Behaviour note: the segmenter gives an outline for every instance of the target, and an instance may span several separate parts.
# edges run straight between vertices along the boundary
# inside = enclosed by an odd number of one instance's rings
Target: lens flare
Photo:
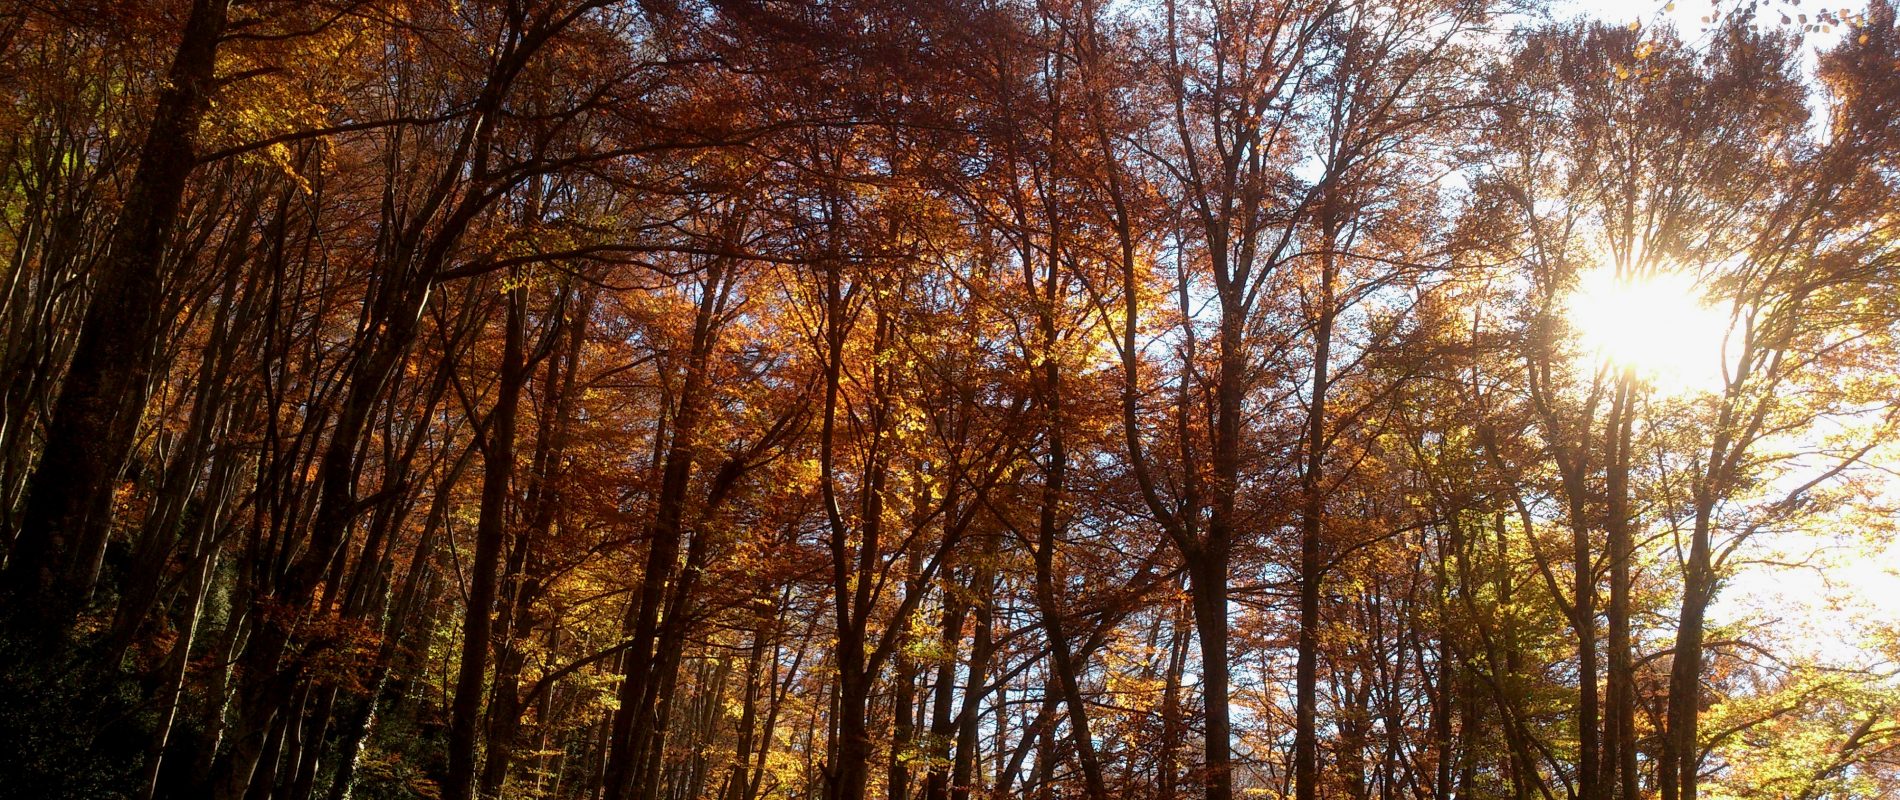
[[[1628,370],[1658,394],[1677,396],[1714,391],[1721,388],[1724,341],[1731,322],[1726,315],[1709,305],[1692,275],[1673,271],[1656,271],[1633,275],[1607,266],[1584,273],[1567,300],[1567,317],[1578,338],[1582,355],[1592,365]]]

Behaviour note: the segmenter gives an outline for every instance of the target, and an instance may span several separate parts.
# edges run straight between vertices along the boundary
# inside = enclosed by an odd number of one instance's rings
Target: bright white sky
[[[1666,23],[1673,24],[1685,40],[1696,42],[1714,25],[1703,20],[1711,16],[1729,13],[1740,5],[1734,0],[1721,0],[1719,4],[1704,0],[1567,0],[1552,0],[1551,15],[1560,19],[1583,15],[1621,24],[1640,22],[1646,27]],[[1866,10],[1867,0],[1809,0],[1805,3],[1787,0],[1761,0],[1755,17],[1763,28],[1780,26],[1784,14],[1790,21],[1789,30],[1798,29],[1803,15],[1810,24],[1819,24],[1818,13],[1824,9],[1841,15],[1860,14]],[[1823,48],[1837,41],[1844,29],[1836,25],[1831,31],[1806,32],[1805,50],[1810,68],[1816,48]]]
[[[1642,21],[1646,24],[1667,20],[1675,23],[1678,28],[1689,35],[1708,26],[1700,20],[1715,10],[1725,14],[1739,5],[1733,0],[1726,0],[1718,6],[1706,0],[1682,0],[1675,2],[1648,0],[1559,0],[1553,4],[1553,14],[1561,18],[1580,13],[1619,23]],[[1763,0],[1757,15],[1765,23],[1778,23],[1781,14],[1785,13],[1798,23],[1798,14],[1808,14],[1810,22],[1814,22],[1814,15],[1821,10],[1858,13],[1865,10],[1867,3],[1863,0],[1810,0],[1806,4],[1798,5],[1781,0]]]

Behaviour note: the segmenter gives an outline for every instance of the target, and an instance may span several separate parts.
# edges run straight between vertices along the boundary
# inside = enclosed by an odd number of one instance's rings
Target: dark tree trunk
[[[983,538],[982,554],[975,568],[971,583],[973,590],[974,633],[965,686],[958,713],[955,749],[950,781],[951,800],[968,800],[973,793],[983,700],[987,694],[984,685],[989,680],[990,664],[994,654],[996,580],[994,566],[1000,544],[998,535],[990,535]],[[1005,734],[1002,723],[1009,711],[998,703],[998,740]]]
[[[464,613],[461,657],[452,706],[449,736],[449,772],[444,796],[452,800],[468,800],[473,796],[480,722],[489,652],[492,646],[493,613],[497,592],[499,567],[507,533],[507,517],[515,460],[515,429],[520,396],[528,374],[525,361],[526,289],[518,287],[509,292],[503,359],[496,402],[491,412],[483,452],[484,474],[467,606]]]
[[[622,659],[624,676],[618,691],[619,708],[614,712],[604,772],[605,800],[623,800],[636,795],[634,783],[646,755],[637,747],[652,731],[661,653],[657,652],[662,612],[668,601],[684,535],[685,506],[696,459],[696,436],[703,404],[705,372],[717,332],[721,276],[715,273],[698,309],[691,352],[684,373],[669,441],[665,446],[653,521],[649,524],[648,551],[639,594],[630,606],[624,626],[631,642]]]
[[[1330,222],[1324,237],[1327,253],[1322,258],[1319,317],[1314,332],[1311,399],[1308,405],[1301,480],[1302,503],[1299,574],[1300,578],[1296,676],[1295,793],[1297,800],[1316,800],[1319,775],[1317,724],[1317,684],[1321,591],[1324,578],[1323,535],[1325,503],[1324,472],[1328,433],[1326,417],[1333,315],[1332,299],[1336,257],[1330,254],[1339,238]]]
[[[766,682],[765,690],[769,693],[773,690],[772,679],[761,676],[768,650],[767,645],[769,638],[767,627],[773,622],[762,617],[753,633],[751,647],[747,657],[739,727],[735,734],[735,746],[731,772],[721,797],[725,800],[749,800],[751,784],[751,766],[753,746],[758,720],[759,698],[762,680]]]
[[[5,582],[13,609],[44,605],[34,622],[61,636],[92,591],[108,536],[112,490],[133,443],[152,371],[152,341],[160,326],[166,247],[191,172],[197,163],[198,126],[216,88],[216,55],[226,27],[229,0],[193,0],[122,210],[111,234],[110,252],[96,270],[93,291],[64,382],[52,411],[42,455],[26,499],[19,534],[9,554]]]
[[[957,667],[964,623],[969,613],[968,605],[953,582],[947,582],[944,594],[944,606],[939,641],[940,659],[933,686],[934,696],[931,712],[930,732],[933,748],[930,768],[925,781],[924,800],[948,800],[950,775],[950,745],[956,733],[955,693]],[[981,681],[977,676],[972,681]]]
[[[1631,444],[1634,400],[1630,377],[1626,375],[1620,378],[1608,421],[1606,465],[1607,479],[1606,527],[1611,571],[1611,593],[1608,608],[1608,669],[1599,790],[1604,799],[1637,800],[1636,749],[1634,721],[1636,706],[1630,630],[1631,563],[1634,553],[1631,512],[1629,505],[1629,448]]]
[[[530,483],[523,506],[530,518],[511,549],[501,583],[496,616],[496,664],[486,729],[487,753],[475,788],[480,797],[500,796],[511,766],[525,710],[519,687],[527,656],[520,644],[530,636],[541,618],[535,607],[546,588],[550,567],[541,549],[552,533],[560,495],[557,471],[565,454],[575,370],[587,328],[586,315],[591,312],[591,298],[582,299],[572,322],[555,319],[535,353],[546,354],[564,330],[570,330],[562,354],[549,359],[544,391],[546,409],[542,414],[530,468]],[[556,301],[553,314],[565,313],[565,294]]]
[[[1670,677],[1666,728],[1664,732],[1659,780],[1664,800],[1696,800],[1698,793],[1700,758],[1698,727],[1701,698],[1701,678],[1706,610],[1712,596],[1714,579],[1710,538],[1711,514],[1699,498],[1688,563],[1685,567],[1685,582]]]

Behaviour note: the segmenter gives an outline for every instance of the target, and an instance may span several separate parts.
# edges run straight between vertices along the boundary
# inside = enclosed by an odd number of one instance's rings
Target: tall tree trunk
[[[1698,727],[1701,698],[1701,677],[1706,609],[1713,593],[1714,573],[1711,563],[1710,531],[1712,522],[1712,505],[1698,498],[1689,558],[1685,568],[1684,588],[1669,684],[1669,691],[1659,779],[1664,800],[1697,800],[1700,759]]]
[[[762,615],[753,633],[751,647],[747,657],[739,727],[735,734],[735,746],[730,775],[725,790],[721,795],[722,800],[749,800],[751,781],[750,773],[754,738],[757,725],[761,679],[767,683],[765,688],[768,694],[772,691],[772,678],[761,676],[767,654],[767,643],[771,638],[766,628],[776,623]]]
[[[1629,493],[1630,452],[1635,400],[1631,375],[1620,375],[1608,420],[1606,467],[1607,472],[1606,525],[1611,575],[1611,593],[1607,610],[1608,624],[1607,652],[1608,669],[1599,788],[1602,797],[1620,800],[1638,800],[1634,729],[1636,705],[1630,634],[1631,571],[1634,547]]]
[[[840,663],[836,707],[834,716],[837,741],[835,757],[827,766],[828,778],[826,789],[826,800],[863,800],[867,788],[873,745],[868,723],[870,680],[862,663]],[[838,650],[841,655],[848,647],[855,647],[860,654],[865,646],[862,631],[854,627],[855,635],[846,634],[840,638]]]
[[[462,642],[449,731],[449,766],[444,795],[451,800],[469,800],[474,792],[480,719],[491,640],[500,561],[507,534],[507,518],[515,460],[515,429],[521,391],[528,373],[525,361],[526,288],[518,285],[508,294],[504,351],[495,406],[490,415],[483,454],[484,474],[468,600],[464,613]]]
[[[955,749],[950,778],[950,800],[969,800],[974,790],[983,699],[988,695],[984,685],[989,679],[990,665],[995,649],[994,635],[996,618],[994,605],[996,588],[995,565],[1000,546],[999,535],[984,536],[980,557],[974,567],[971,582],[973,594],[974,633],[966,680],[958,713]],[[997,735],[1000,742],[1005,733],[1002,723],[1009,711],[1000,701],[997,705],[999,719]]]
[[[1190,610],[1182,602],[1171,603],[1169,658],[1164,682],[1162,703],[1160,711],[1162,727],[1157,760],[1158,785],[1157,796],[1160,800],[1176,800],[1180,778],[1178,760],[1179,744],[1182,737],[1181,702],[1182,686],[1187,659]]]
[[[1233,793],[1231,734],[1228,581],[1237,504],[1242,408],[1247,369],[1244,336],[1247,321],[1242,311],[1241,288],[1230,279],[1222,296],[1222,315],[1219,339],[1219,373],[1215,389],[1215,419],[1209,525],[1195,552],[1188,554],[1190,582],[1201,649],[1205,740],[1205,791],[1207,800],[1231,800]]]
[[[1201,648],[1206,758],[1205,790],[1208,800],[1229,800],[1231,796],[1231,724],[1228,703],[1229,672],[1227,667],[1228,627],[1226,616],[1228,590],[1226,582],[1228,553],[1223,549],[1210,548],[1193,559],[1190,568],[1190,587],[1195,613],[1195,624]]]
[[[570,319],[565,316],[553,320],[536,352],[545,354],[561,336],[566,335],[563,352],[549,359],[544,381],[544,405],[530,466],[529,486],[522,506],[530,517],[511,551],[504,571],[496,616],[496,665],[486,730],[488,752],[477,780],[477,794],[484,797],[500,795],[513,759],[524,710],[519,685],[527,657],[520,644],[531,636],[540,618],[534,607],[546,589],[550,568],[542,551],[552,533],[560,497],[558,470],[565,455],[575,377],[592,307],[591,293],[581,298]],[[567,315],[565,292],[556,301],[553,313]]]
[[[907,800],[911,779],[909,762],[914,756],[917,685],[919,666],[901,646],[896,657],[893,678],[893,726],[887,772],[887,800]],[[913,556],[912,570],[915,575],[916,564]]]
[[[226,28],[229,0],[194,0],[158,101],[122,211],[112,231],[110,251],[95,273],[93,298],[86,311],[64,383],[52,411],[41,456],[28,493],[17,538],[9,554],[5,584],[16,612],[26,605],[45,606],[33,621],[61,636],[92,591],[107,541],[113,486],[133,443],[152,371],[152,341],[160,326],[166,247],[191,172],[197,163],[198,126],[216,88],[216,58]]]
[[[1597,800],[1599,712],[1598,663],[1595,602],[1597,589],[1588,524],[1584,519],[1585,507],[1580,489],[1571,500],[1574,571],[1574,626],[1578,639],[1578,695],[1576,713],[1579,741],[1577,773],[1577,800]]]
[[[964,624],[969,612],[968,602],[954,580],[947,580],[943,592],[944,605],[938,645],[940,659],[934,680],[930,732],[933,749],[924,789],[924,800],[948,800],[950,773],[950,747],[956,732],[955,698],[957,668]]]
[[[648,527],[648,554],[638,597],[630,605],[624,625],[631,644],[622,656],[623,676],[618,692],[619,707],[614,712],[604,771],[604,800],[624,800],[635,795],[633,783],[645,756],[636,749],[637,741],[650,732],[658,682],[660,622],[680,555],[688,490],[694,473],[699,422],[703,409],[707,363],[716,340],[725,276],[717,266],[709,275],[709,284],[703,291],[695,320],[693,338],[671,427],[671,440],[664,445],[659,489],[654,501],[654,516]]]
[[[1308,405],[1301,480],[1302,504],[1299,574],[1300,582],[1296,677],[1295,792],[1297,800],[1316,800],[1319,775],[1317,732],[1317,674],[1320,616],[1320,600],[1324,571],[1322,540],[1325,501],[1324,470],[1328,436],[1327,409],[1331,340],[1334,321],[1333,298],[1336,263],[1334,254],[1338,240],[1336,224],[1329,220],[1325,229],[1318,317],[1314,332],[1311,399]]]
[[[868,631],[875,604],[873,589],[884,550],[881,540],[888,475],[883,441],[890,422],[889,378],[879,359],[874,359],[869,378],[871,393],[867,426],[869,440],[858,489],[856,521],[847,520],[841,508],[838,489],[839,425],[843,406],[844,346],[850,330],[850,297],[844,289],[843,264],[833,260],[825,277],[825,316],[824,401],[819,446],[820,485],[826,516],[836,643],[833,658],[838,673],[837,702],[832,724],[836,746],[827,766],[826,800],[864,800],[874,748],[869,728],[869,697],[880,670],[868,654]],[[874,352],[883,354],[888,346],[892,322],[881,308],[875,308]]]
[[[688,640],[693,594],[709,553],[708,536],[696,535],[691,538],[681,573],[671,588],[663,612],[663,621],[656,639],[654,659],[656,677],[649,695],[646,722],[636,729],[633,744],[634,751],[645,754],[635,777],[632,794],[633,800],[652,800],[660,795],[662,787],[659,774],[669,731],[679,673]]]
[[[1056,325],[1056,307],[1061,301],[1059,273],[1060,238],[1052,232],[1048,270],[1043,279],[1039,325],[1040,370],[1038,391],[1047,450],[1039,508],[1037,542],[1034,554],[1036,573],[1036,597],[1050,648],[1050,670],[1055,673],[1090,800],[1106,800],[1108,793],[1090,729],[1087,708],[1078,683],[1079,668],[1069,639],[1061,603],[1056,593],[1055,560],[1065,521],[1063,515],[1068,469],[1062,377],[1063,360],[1057,356],[1061,344]]]

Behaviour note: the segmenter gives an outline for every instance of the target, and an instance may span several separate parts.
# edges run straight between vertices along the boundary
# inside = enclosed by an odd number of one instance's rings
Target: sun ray
[[[1693,275],[1681,270],[1649,270],[1635,273],[1605,265],[1584,273],[1566,301],[1566,317],[1578,337],[1581,355],[1589,365],[1628,370],[1655,393],[1668,396],[1680,396],[1719,390],[1723,379],[1722,356],[1731,319],[1709,303]]]

